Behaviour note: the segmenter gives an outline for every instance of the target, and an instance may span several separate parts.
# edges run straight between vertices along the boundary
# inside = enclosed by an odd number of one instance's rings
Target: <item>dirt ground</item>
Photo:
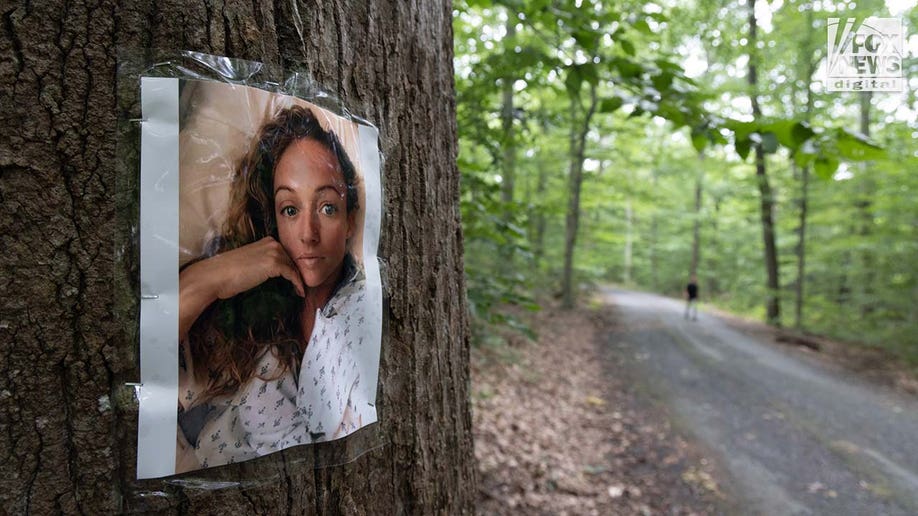
[[[483,346],[472,349],[473,422],[479,477],[478,509],[481,514],[719,514],[728,505],[713,464],[671,427],[665,416],[650,406],[638,402],[623,365],[604,345],[604,338],[617,322],[612,314],[585,309],[564,311],[548,306],[533,318],[532,325],[540,337],[534,342],[515,336],[508,345]]]

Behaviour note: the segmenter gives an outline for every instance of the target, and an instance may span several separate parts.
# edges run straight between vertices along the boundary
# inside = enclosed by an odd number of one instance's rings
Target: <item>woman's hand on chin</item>
[[[301,276],[294,263],[278,241],[271,237],[266,237],[255,242],[220,254],[197,263],[188,268],[200,266],[208,276],[213,289],[215,299],[226,299],[251,289],[271,278],[281,276],[291,282],[300,297],[305,297],[304,285]]]
[[[226,299],[249,290],[274,277],[283,277],[292,283],[299,296],[305,297],[304,285],[298,270],[280,243],[270,236],[260,240],[200,261],[189,266],[180,273],[179,336],[183,338],[199,316],[209,305],[218,299]]]

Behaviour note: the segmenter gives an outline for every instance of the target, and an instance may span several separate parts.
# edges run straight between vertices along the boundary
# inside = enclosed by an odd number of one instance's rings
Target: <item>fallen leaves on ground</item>
[[[604,347],[610,323],[586,310],[564,311],[549,308],[538,314],[532,324],[540,337],[536,342],[511,339],[507,349],[491,347],[475,348],[472,354],[473,421],[479,476],[478,510],[484,514],[717,514],[722,495],[709,463],[670,427],[666,417],[634,399],[620,362]]]

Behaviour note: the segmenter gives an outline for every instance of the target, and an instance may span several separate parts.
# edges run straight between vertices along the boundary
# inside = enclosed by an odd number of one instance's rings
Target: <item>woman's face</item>
[[[284,151],[276,167],[274,178],[275,212],[280,242],[297,267],[305,284],[310,288],[321,287],[333,288],[339,278],[347,248],[346,241],[352,236],[354,216],[347,213],[346,200],[346,185],[335,155],[322,144],[310,138],[296,140]]]

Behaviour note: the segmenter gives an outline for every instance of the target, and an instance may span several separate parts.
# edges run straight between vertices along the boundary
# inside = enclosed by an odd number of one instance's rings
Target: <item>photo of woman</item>
[[[368,309],[367,278],[361,259],[362,226],[361,177],[339,136],[330,128],[325,111],[289,97],[257,91],[256,95],[267,96],[266,116],[225,185],[226,206],[218,215],[206,214],[207,225],[223,220],[217,231],[207,231],[199,253],[187,252],[179,273],[179,371],[176,473],[247,460],[292,446],[341,438],[376,420],[375,396],[379,349],[379,310]],[[211,123],[205,118],[194,127],[196,136]],[[204,202],[183,199],[183,205]]]

